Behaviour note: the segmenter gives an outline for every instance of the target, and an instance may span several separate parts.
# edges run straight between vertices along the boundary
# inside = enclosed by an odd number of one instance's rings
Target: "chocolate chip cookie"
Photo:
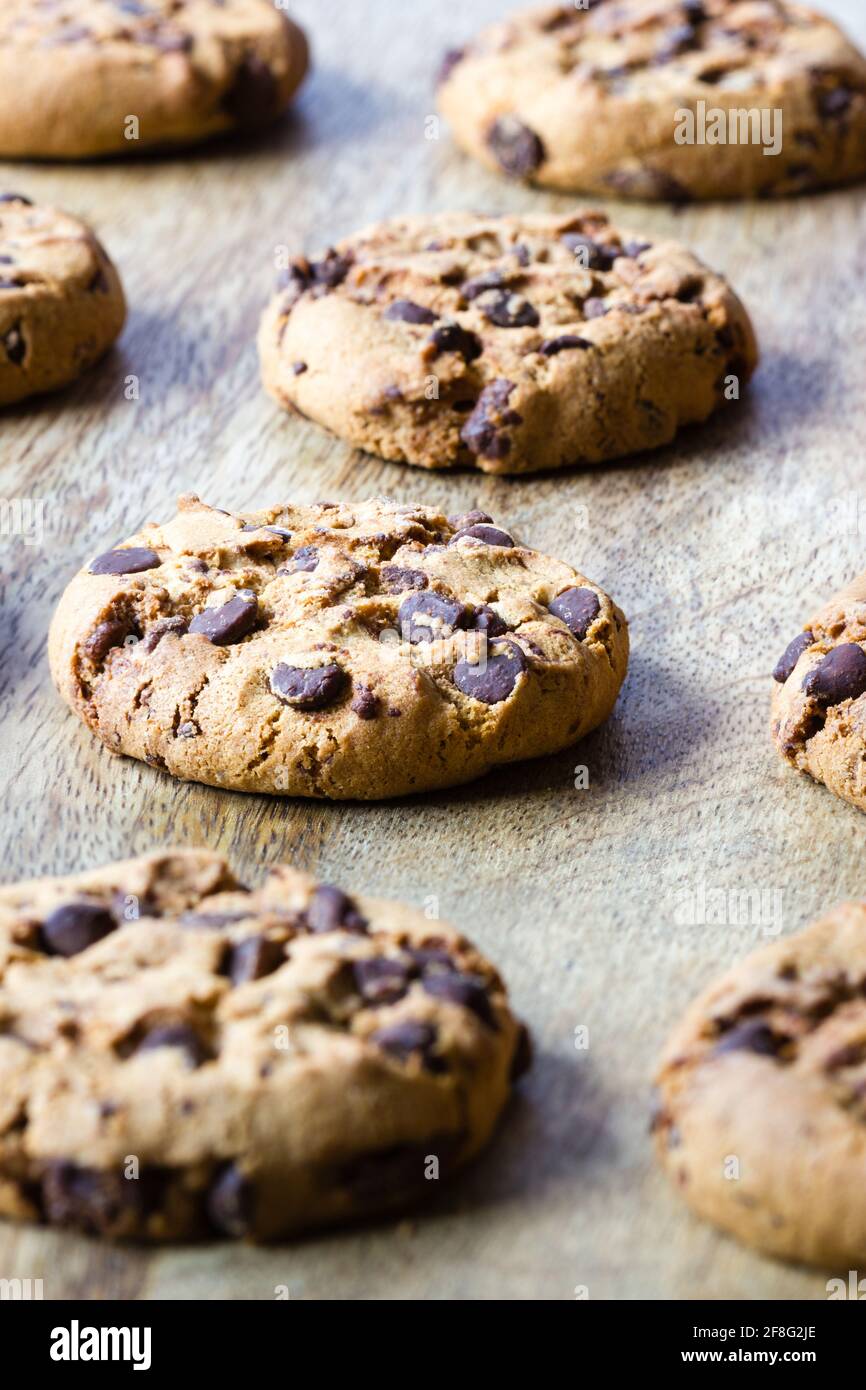
[[[97,1235],[160,1242],[213,1235],[269,1240],[406,1206],[429,1195],[487,1142],[515,1079],[529,1063],[528,1037],[510,1011],[504,986],[492,965],[456,930],[400,903],[350,896],[283,865],[272,867],[260,889],[243,887],[220,856],[204,851],[169,850],[72,877],[32,881],[0,889],[0,1215],[76,1228]]]
[[[670,442],[681,425],[704,420],[725,400],[736,398],[755,367],[758,352],[748,314],[726,282],[675,241],[652,241],[615,228],[600,211],[576,215],[491,217],[460,213],[382,222],[316,257],[295,260],[263,318],[258,342],[265,386],[283,406],[321,424],[360,449],[432,469],[467,464],[489,473],[522,473],[607,460]]]
[[[843,904],[801,933],[763,948],[739,963],[695,1001],[663,1050],[658,1079],[660,1098],[654,1129],[658,1156],[683,1197],[697,1213],[747,1243],[777,1256],[848,1270],[866,1261],[866,1197],[862,1177],[866,1159],[866,903]]]
[[[138,151],[160,145],[181,145],[234,129],[256,128],[276,117],[285,108],[305,74],[309,59],[304,33],[270,0],[55,0],[4,0],[0,17],[0,157],[74,158]]]
[[[440,73],[439,104],[462,148],[501,174],[562,189],[589,191],[613,197],[671,200],[791,194],[860,179],[866,174],[866,60],[829,18],[786,0],[589,0],[589,4],[545,7],[510,17],[483,33],[463,51],[449,53]]]
[[[117,271],[91,229],[77,218],[53,208],[33,205],[28,198],[14,192],[0,194],[0,404],[9,404],[28,396],[61,388],[82,375],[115,341],[123,327],[126,311],[124,295]]]
[[[558,751],[586,734],[609,716],[625,674],[629,641],[624,616],[604,592],[571,568],[520,543],[482,511],[447,518],[433,509],[376,499],[358,504],[284,505],[248,515],[215,510],[192,496],[181,499],[177,517],[95,557],[66,589],[51,627],[49,655],[56,688],[111,751],[139,758],[175,776],[240,790],[326,798],[374,799],[448,786],[474,779],[495,765]]]
[[[774,687],[771,705],[771,733],[777,749],[786,761],[861,809],[866,810],[866,590],[866,572],[830,601],[789,644],[773,669]]]

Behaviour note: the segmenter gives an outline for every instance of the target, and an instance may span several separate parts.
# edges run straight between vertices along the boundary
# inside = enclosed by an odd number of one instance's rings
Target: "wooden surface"
[[[539,1056],[492,1149],[418,1220],[262,1251],[228,1245],[155,1254],[27,1228],[0,1229],[0,1276],[44,1277],[46,1297],[271,1299],[280,1284],[295,1298],[572,1298],[579,1284],[594,1298],[824,1298],[826,1274],[792,1269],[750,1254],[693,1219],[654,1170],[647,1135],[650,1063],[676,1015],[714,973],[767,938],[759,920],[712,922],[717,893],[762,894],[786,933],[841,897],[863,894],[863,815],[781,767],[766,733],[770,667],[810,610],[864,566],[866,417],[866,208],[863,189],[773,205],[628,208],[624,224],[653,236],[677,234],[731,279],[752,310],[764,355],[752,392],[724,417],[656,455],[600,470],[515,481],[432,474],[367,458],[278,411],[258,388],[254,333],[279,246],[311,249],[382,215],[464,206],[492,210],[564,209],[578,202],[508,185],[467,162],[447,137],[425,139],[435,57],[505,8],[496,0],[465,3],[297,0],[293,8],[312,36],[315,68],[290,121],[258,143],[223,144],[191,157],[85,167],[4,168],[0,183],[92,218],[122,270],[132,309],[119,349],[76,389],[4,414],[1,495],[45,499],[46,534],[41,546],[2,538],[2,866],[5,879],[71,870],[172,842],[223,849],[246,878],[282,857],[354,889],[421,902],[428,894],[500,964],[535,1035]],[[55,599],[85,557],[172,511],[176,493],[188,489],[229,508],[383,492],[403,501],[488,510],[532,545],[575,564],[614,594],[631,621],[633,656],[626,687],[611,723],[569,754],[500,772],[457,792],[375,806],[281,802],[177,783],[144,765],[112,758],[63,708],[50,687],[43,642]],[[864,44],[866,15],[857,0],[828,4]],[[589,790],[573,790],[575,764],[589,767]],[[123,398],[128,374],[140,377],[140,401]],[[589,1026],[589,1049],[575,1050],[574,1029]]]

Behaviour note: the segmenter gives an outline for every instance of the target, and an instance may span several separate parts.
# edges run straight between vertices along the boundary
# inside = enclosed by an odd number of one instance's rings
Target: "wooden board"
[[[610,208],[635,230],[680,236],[731,279],[754,313],[764,358],[752,392],[725,416],[656,455],[601,469],[519,481],[437,475],[364,457],[276,409],[259,390],[254,335],[279,246],[311,249],[382,215],[464,206],[494,210],[566,209],[577,201],[507,185],[460,156],[444,128],[430,140],[431,70],[438,54],[502,11],[499,0],[452,6],[421,0],[402,12],[388,1],[295,0],[294,10],[313,37],[315,70],[290,121],[258,143],[222,144],[190,157],[84,167],[6,167],[0,183],[91,217],[120,265],[133,308],[119,349],[75,389],[2,416],[2,496],[45,500],[44,542],[1,537],[4,742],[0,838],[4,879],[66,871],[169,843],[215,846],[229,854],[245,878],[282,857],[351,888],[420,902],[429,895],[500,964],[538,1043],[538,1060],[493,1149],[418,1219],[265,1251],[230,1246],[155,1254],[27,1228],[0,1229],[0,1277],[43,1277],[46,1298],[268,1299],[284,1284],[293,1298],[572,1298],[579,1284],[594,1298],[825,1298],[825,1277],[755,1257],[691,1218],[653,1167],[647,1135],[650,1062],[679,1011],[715,972],[777,931],[791,932],[838,898],[863,893],[864,817],[781,766],[767,740],[769,670],[810,609],[864,566],[866,411],[866,208],[863,189],[772,205]],[[614,594],[632,622],[633,658],[625,691],[610,725],[567,754],[500,772],[463,790],[378,806],[282,802],[177,783],[144,765],[112,758],[61,706],[49,683],[43,643],[54,602],[85,556],[172,512],[176,493],[189,489],[226,508],[383,492],[403,501],[488,510],[534,546],[575,564]],[[763,894],[768,916],[720,914],[718,894]],[[826,3],[866,43],[866,14],[856,0]],[[574,790],[575,765],[589,767],[589,789]],[[127,376],[140,378],[140,400],[124,399]],[[574,1048],[577,1026],[589,1027],[589,1049]]]

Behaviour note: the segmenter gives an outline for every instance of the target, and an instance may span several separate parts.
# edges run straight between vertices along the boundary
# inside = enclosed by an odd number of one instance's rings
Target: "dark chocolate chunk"
[[[328,884],[320,884],[313,893],[306,914],[309,929],[314,932],[325,932],[340,929],[362,934],[366,933],[368,925],[365,918],[358,911],[352,899],[339,888]]]
[[[549,604],[549,611],[562,620],[579,640],[583,640],[590,626],[600,611],[600,602],[597,594],[591,589],[574,587],[565,590]]]
[[[397,566],[387,565],[382,567],[380,574],[383,584],[383,591],[391,594],[395,594],[410,590],[418,590],[428,588],[428,576],[422,571]]]
[[[98,904],[82,901],[65,904],[53,910],[44,920],[41,927],[41,941],[43,948],[50,954],[68,957],[78,954],[94,944],[116,929],[117,921],[108,909]]]
[[[470,614],[465,605],[456,600],[446,598],[430,590],[413,593],[402,601],[398,613],[398,621],[403,638],[411,643],[430,642],[449,635],[456,629],[464,628],[468,625]]]
[[[555,356],[563,351],[572,349],[583,350],[589,349],[594,345],[585,339],[573,334],[566,334],[546,340],[542,343],[540,350],[544,356]]]
[[[237,595],[221,606],[214,608],[206,608],[192,618],[189,625],[189,634],[201,634],[216,646],[230,645],[240,641],[254,628],[258,615],[258,605],[255,594]]]
[[[408,299],[396,299],[386,310],[383,315],[384,320],[399,321],[415,324],[431,324],[436,322],[438,315],[433,311]]]
[[[457,688],[470,697],[487,704],[496,704],[508,698],[513,691],[521,674],[526,668],[526,659],[521,649],[511,641],[492,650],[488,645],[485,661],[476,663],[463,659],[455,666],[452,678]]]
[[[857,643],[844,643],[832,649],[804,679],[802,689],[820,704],[826,706],[836,705],[848,699],[857,698],[866,691],[866,654]]]
[[[270,686],[273,693],[283,702],[303,710],[311,711],[320,709],[334,702],[343,692],[348,682],[348,676],[342,667],[334,663],[312,668],[299,668],[280,662],[271,673]]]
[[[380,700],[369,688],[362,683],[358,683],[355,688],[354,696],[350,706],[353,711],[360,719],[367,721],[375,719],[380,711]]]
[[[353,977],[358,991],[365,1002],[377,1005],[394,1003],[405,995],[409,981],[409,969],[406,964],[396,959],[385,957],[374,957],[356,961],[353,966]]]
[[[814,637],[811,631],[806,631],[797,635],[788,645],[774,668],[772,673],[773,679],[779,683],[784,683],[791,675],[801,654],[814,643]]]
[[[460,438],[473,454],[486,458],[499,459],[507,456],[511,447],[511,439],[505,431],[507,427],[521,424],[523,417],[507,404],[516,384],[504,378],[497,378],[483,389],[471,414],[460,432]]]
[[[263,935],[249,936],[236,944],[230,951],[226,973],[235,986],[268,976],[281,966],[286,958],[284,944]]]
[[[372,1034],[372,1041],[389,1055],[402,1062],[407,1061],[412,1055],[418,1055],[429,1069],[438,1070],[437,1062],[442,1060],[429,1056],[437,1038],[436,1028],[424,1022],[407,1019],[384,1027]]]
[[[179,616],[174,616],[158,620],[142,640],[141,647],[143,651],[150,653],[155,649],[163,638],[172,633],[180,636],[185,634],[188,629],[187,620]]]
[[[600,243],[587,235],[579,233],[564,233],[561,240],[573,253],[582,266],[588,269],[605,271],[611,268],[614,261],[621,252],[621,248]]]
[[[513,548],[516,544],[509,534],[497,527],[484,523],[478,523],[461,529],[454,534],[449,544],[453,544],[463,538],[469,537],[488,545],[506,548]]]
[[[134,630],[130,620],[125,619],[105,620],[97,626],[87,639],[84,645],[87,657],[96,664],[102,663],[110,650],[123,644],[125,638],[131,634]]]
[[[460,972],[425,974],[422,978],[422,984],[425,991],[434,997],[445,1000],[468,1009],[488,1026],[495,1029],[497,1025],[485,983],[480,977]]]
[[[493,609],[486,605],[479,605],[474,611],[471,622],[471,629],[485,632],[489,639],[501,636],[510,630],[508,625],[502,617]]]
[[[125,548],[108,551],[96,557],[89,567],[89,573],[99,575],[122,575],[146,571],[161,566],[160,556],[152,550],[145,548]]]
[[[461,355],[467,363],[475,360],[483,353],[483,343],[476,333],[463,327],[456,323],[445,323],[436,328],[429,339],[439,352],[455,352]]]
[[[522,296],[507,291],[503,291],[481,303],[482,312],[487,319],[496,326],[504,328],[536,327],[540,321],[539,314],[532,304]]]
[[[539,136],[515,116],[510,115],[498,118],[487,132],[487,144],[502,170],[514,178],[527,178],[544,162],[545,156],[544,146]]]
[[[143,1169],[137,1179],[126,1178],[121,1171],[88,1169],[65,1160],[49,1162],[42,1175],[42,1204],[46,1218],[50,1223],[102,1236],[134,1234],[144,1214],[156,1206],[163,1186],[163,1174],[154,1169]]]

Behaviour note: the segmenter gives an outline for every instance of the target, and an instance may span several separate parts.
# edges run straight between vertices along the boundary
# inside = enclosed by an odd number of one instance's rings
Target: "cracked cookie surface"
[[[866,59],[829,18],[799,5],[772,0],[593,0],[585,9],[562,5],[527,11],[487,29],[463,51],[448,54],[440,74],[439,104],[462,148],[498,172],[558,188],[618,197],[669,200],[790,194],[860,179],[866,175]],[[707,143],[676,143],[675,132],[681,111],[723,113],[718,126],[707,126]],[[781,111],[781,145],[776,154],[763,154],[771,135],[736,117],[732,140],[730,112]]]
[[[613,227],[602,212],[589,211],[569,216],[484,217],[462,213],[385,221],[341,242],[316,259],[296,259],[263,317],[258,340],[264,385],[279,402],[366,451],[429,468],[472,466],[489,473],[520,473],[599,462],[669,443],[682,425],[703,421],[750,378],[758,357],[748,313],[726,282],[675,241],[651,242]]]
[[[34,394],[60,389],[80,376],[109,349],[123,327],[126,311],[124,294],[116,269],[91,229],[77,218],[54,208],[35,205],[18,193],[0,194],[0,404],[9,404]]]
[[[0,22],[0,155],[7,157],[83,158],[200,140],[229,130],[255,128],[275,118],[288,103],[306,73],[309,53],[303,32],[268,0],[35,0],[4,0]]]
[[[797,637],[791,641],[773,671],[775,683],[771,703],[771,734],[778,752],[793,767],[827,786],[833,793],[866,811],[866,572],[832,598]]]
[[[741,1240],[773,1255],[829,1267],[856,1265],[866,1259],[866,1206],[862,1178],[866,1155],[866,902],[842,904],[801,933],[762,948],[740,962],[695,1001],[665,1046],[657,1078],[660,1095],[654,1126],[657,1155],[683,1198],[698,1214]]]
[[[399,505],[381,498],[357,504],[286,505],[254,513],[228,514],[188,496],[167,526],[149,525],[127,543],[95,558],[68,586],[52,622],[48,651],[55,684],[65,700],[112,751],[140,758],[181,778],[248,791],[331,798],[373,799],[464,783],[500,763],[552,753],[575,742],[609,716],[625,674],[629,641],[624,616],[602,590],[571,568],[520,544],[482,511],[449,518],[431,508]]]
[[[36,880],[0,888],[0,1216],[77,1228],[92,1234],[159,1242],[215,1235],[270,1240],[415,1204],[486,1144],[516,1078],[529,1064],[529,1039],[510,1011],[504,986],[492,965],[455,929],[401,903],[354,897],[281,864],[271,868],[259,889],[240,885],[222,857],[207,851],[169,850],[66,878]]]

